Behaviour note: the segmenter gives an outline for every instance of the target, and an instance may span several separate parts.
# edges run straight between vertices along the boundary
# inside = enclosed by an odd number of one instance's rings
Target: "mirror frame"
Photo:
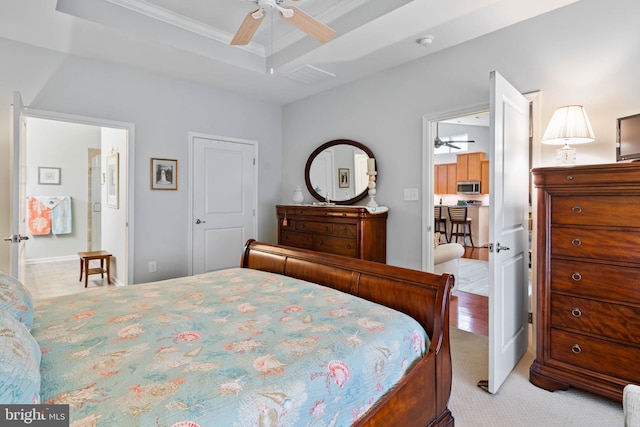
[[[319,201],[324,202],[325,200],[320,194],[316,192],[310,181],[310,170],[313,160],[322,152],[326,149],[334,146],[344,144],[353,146],[362,150],[366,153],[369,158],[375,158],[372,151],[362,143],[356,141],[345,139],[337,139],[324,143],[312,152],[307,161],[305,167],[305,182],[307,189],[314,198]],[[361,192],[361,193],[350,199],[339,201],[329,200],[337,205],[348,205],[353,204],[368,196],[368,188]],[[376,177],[376,182],[379,178],[379,174],[377,162],[376,163],[376,169],[378,173]]]

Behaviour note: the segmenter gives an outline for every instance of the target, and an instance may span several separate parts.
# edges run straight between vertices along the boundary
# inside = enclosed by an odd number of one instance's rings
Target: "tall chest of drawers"
[[[537,194],[537,255],[536,358],[530,369],[530,381],[537,386],[552,391],[577,387],[621,401],[624,385],[631,383],[640,383],[640,165],[629,163],[546,168],[533,169],[532,175]]]
[[[386,222],[388,214],[385,208],[377,212],[371,212],[365,207],[339,206],[276,205],[278,221],[278,244],[324,252],[384,263],[386,262]]]

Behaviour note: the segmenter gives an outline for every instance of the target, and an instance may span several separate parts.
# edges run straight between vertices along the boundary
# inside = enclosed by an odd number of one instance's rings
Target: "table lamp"
[[[563,147],[557,150],[557,160],[558,164],[576,164],[576,149],[570,146],[569,143],[574,144],[588,143],[594,141],[594,133],[589,121],[586,111],[583,106],[577,105],[568,105],[556,109],[547,127],[542,139],[542,144],[559,145],[563,145]]]

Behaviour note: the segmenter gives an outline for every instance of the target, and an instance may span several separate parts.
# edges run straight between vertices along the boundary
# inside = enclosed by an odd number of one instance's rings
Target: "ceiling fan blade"
[[[336,32],[332,29],[319,21],[303,12],[299,9],[293,6],[288,6],[283,9],[293,10],[293,15],[289,18],[285,17],[281,11],[281,15],[284,20],[288,21],[299,29],[310,35],[323,43],[328,41],[335,36]]]
[[[446,146],[456,149],[460,149],[460,147],[459,147],[447,142],[448,143],[445,143]]]
[[[263,10],[261,14],[256,13],[263,9],[258,9],[248,13],[240,27],[236,33],[230,44],[233,45],[247,45],[251,40],[256,31],[264,18],[265,14]],[[253,16],[258,16],[257,18]]]

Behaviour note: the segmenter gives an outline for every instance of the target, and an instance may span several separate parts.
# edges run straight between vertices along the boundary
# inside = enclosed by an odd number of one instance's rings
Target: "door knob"
[[[196,224],[206,223],[207,222],[199,219],[196,219],[195,221],[195,225]]]
[[[17,235],[13,235],[4,238],[4,241],[6,241],[14,243],[18,243],[21,241],[25,240],[29,240],[29,237],[27,236]]]

